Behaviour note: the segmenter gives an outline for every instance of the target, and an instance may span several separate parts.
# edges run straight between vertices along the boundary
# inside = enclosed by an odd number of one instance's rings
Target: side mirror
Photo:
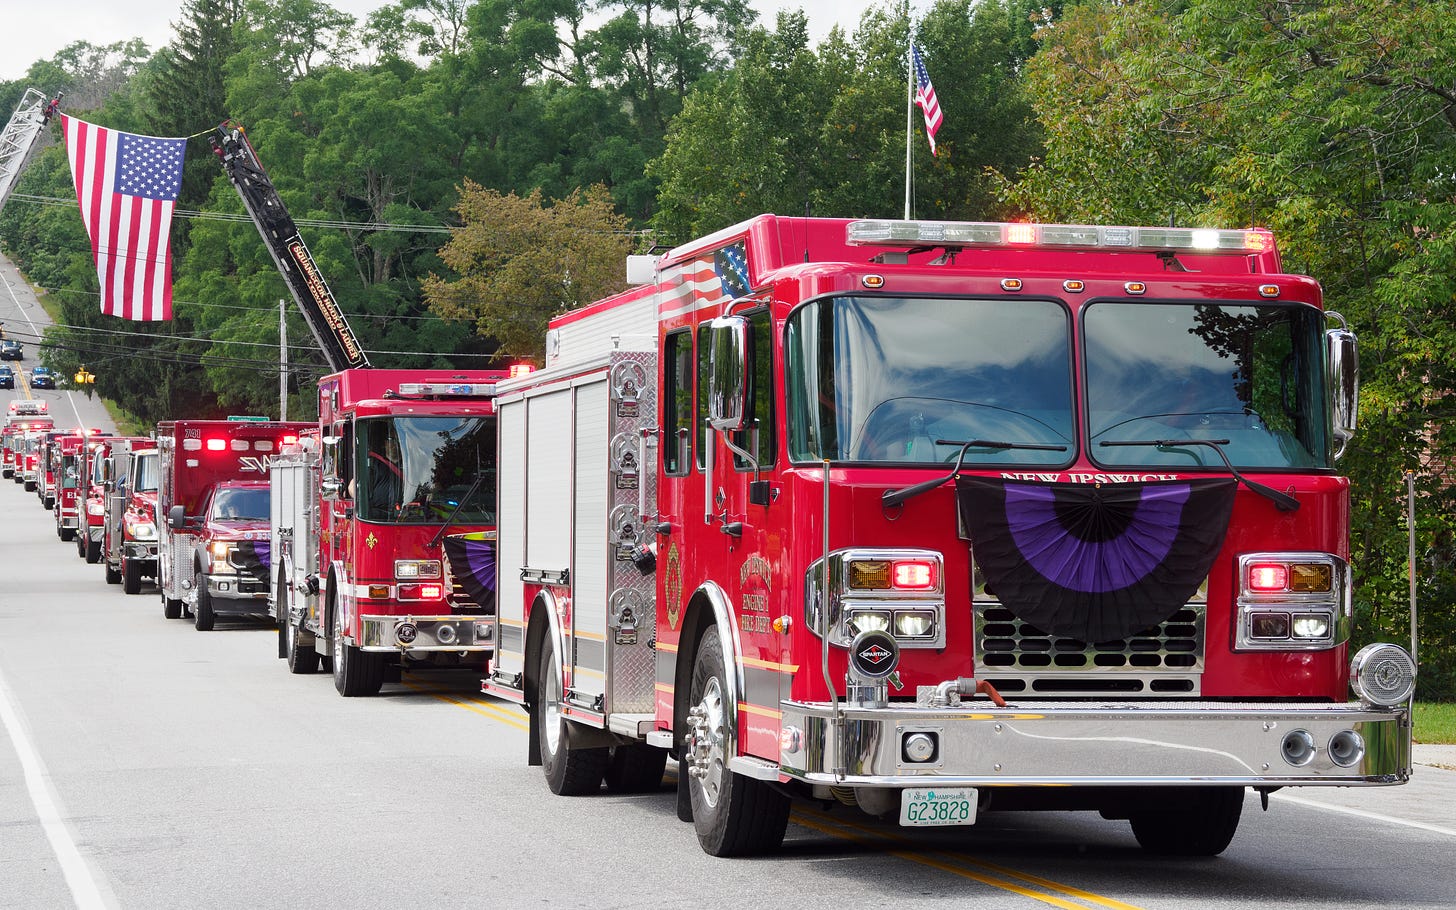
[[[1336,445],[1335,458],[1341,457],[1355,432],[1358,414],[1358,397],[1359,375],[1357,338],[1345,325],[1343,317],[1336,313],[1328,313],[1330,317],[1340,319],[1341,328],[1328,330],[1326,336],[1329,393],[1332,427]]]
[[[343,498],[344,490],[344,482],[339,479],[323,479],[320,484],[321,495],[323,499],[333,501]]]
[[[185,508],[181,505],[173,505],[168,513],[168,524],[171,529],[177,531],[185,530],[186,521]]]
[[[709,361],[708,416],[710,425],[720,431],[737,431],[743,429],[746,417],[748,326],[747,320],[737,316],[717,317],[709,324]]]

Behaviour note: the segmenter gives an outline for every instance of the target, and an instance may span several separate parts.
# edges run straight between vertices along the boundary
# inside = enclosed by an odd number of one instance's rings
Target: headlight
[[[1305,651],[1330,649],[1348,641],[1352,621],[1352,592],[1347,564],[1334,554],[1287,552],[1241,554],[1239,558],[1239,568],[1235,651]]]
[[[1379,707],[1392,707],[1406,702],[1414,691],[1416,668],[1413,658],[1402,648],[1393,644],[1377,643],[1362,648],[1352,660],[1350,668],[1351,686],[1356,695],[1369,704]]]
[[[394,564],[395,578],[400,579],[438,579],[443,575],[440,560],[396,560]]]
[[[155,540],[157,536],[156,528],[155,524],[148,522],[138,522],[131,525],[131,535],[133,539],[140,540]]]
[[[88,515],[99,516],[104,514],[104,504],[87,502],[87,511]]]
[[[824,631],[832,645],[848,648],[857,636],[867,632],[888,632],[902,648],[939,648],[945,643],[945,598],[943,557],[939,553],[927,550],[854,548],[836,552],[810,566],[805,577],[805,625],[816,632]]]
[[[918,639],[927,637],[933,634],[935,629],[935,614],[931,611],[921,610],[909,611],[903,610],[895,612],[894,619],[894,633],[897,638],[908,639]]]
[[[217,561],[226,561],[232,545],[226,541],[213,541],[209,547],[210,553],[213,559]]]
[[[869,631],[888,631],[891,624],[891,618],[889,613],[861,611],[851,613],[848,622],[853,633],[857,634]]]

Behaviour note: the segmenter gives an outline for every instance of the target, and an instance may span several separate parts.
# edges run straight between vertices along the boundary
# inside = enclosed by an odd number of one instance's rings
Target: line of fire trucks
[[[544,369],[525,373],[341,368],[319,381],[317,423],[169,420],[150,438],[83,438],[55,448],[57,528],[65,539],[62,495],[75,458],[78,551],[131,594],[154,578],[168,618],[189,613],[200,630],[225,612],[269,612],[278,627],[277,654],[296,675],[328,668],[342,696],[368,696],[399,674],[436,666],[480,668],[484,693],[518,704],[529,717],[528,759],[558,795],[660,790],[667,760],[676,763],[677,807],[707,852],[728,857],[777,849],[795,798],[844,805],[912,827],[972,824],[988,810],[1090,810],[1128,822],[1145,850],[1182,855],[1217,855],[1233,838],[1249,788],[1263,796],[1286,786],[1393,786],[1409,779],[1414,658],[1404,647],[1375,643],[1350,656],[1349,482],[1334,467],[1356,426],[1356,344],[1311,278],[1283,273],[1272,237],[1264,231],[759,217],[640,263],[631,290],[550,321]]]

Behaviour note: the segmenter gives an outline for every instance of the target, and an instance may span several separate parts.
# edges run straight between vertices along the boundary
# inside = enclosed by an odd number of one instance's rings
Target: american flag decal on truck
[[[712,252],[704,254],[664,270],[661,283],[663,288],[659,301],[659,317],[666,318],[720,305],[749,293],[751,289],[745,242],[740,240]]]

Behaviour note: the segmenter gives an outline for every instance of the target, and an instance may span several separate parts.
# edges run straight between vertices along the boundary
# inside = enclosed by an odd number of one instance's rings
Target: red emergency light
[[[225,451],[227,444],[227,440],[220,438],[210,438],[206,440],[206,448],[210,451]]]
[[[295,435],[286,435],[281,438],[280,445],[285,446],[296,444],[299,438]]]
[[[509,378],[514,379],[529,375],[535,371],[534,365],[525,363],[514,364],[509,367]]]

